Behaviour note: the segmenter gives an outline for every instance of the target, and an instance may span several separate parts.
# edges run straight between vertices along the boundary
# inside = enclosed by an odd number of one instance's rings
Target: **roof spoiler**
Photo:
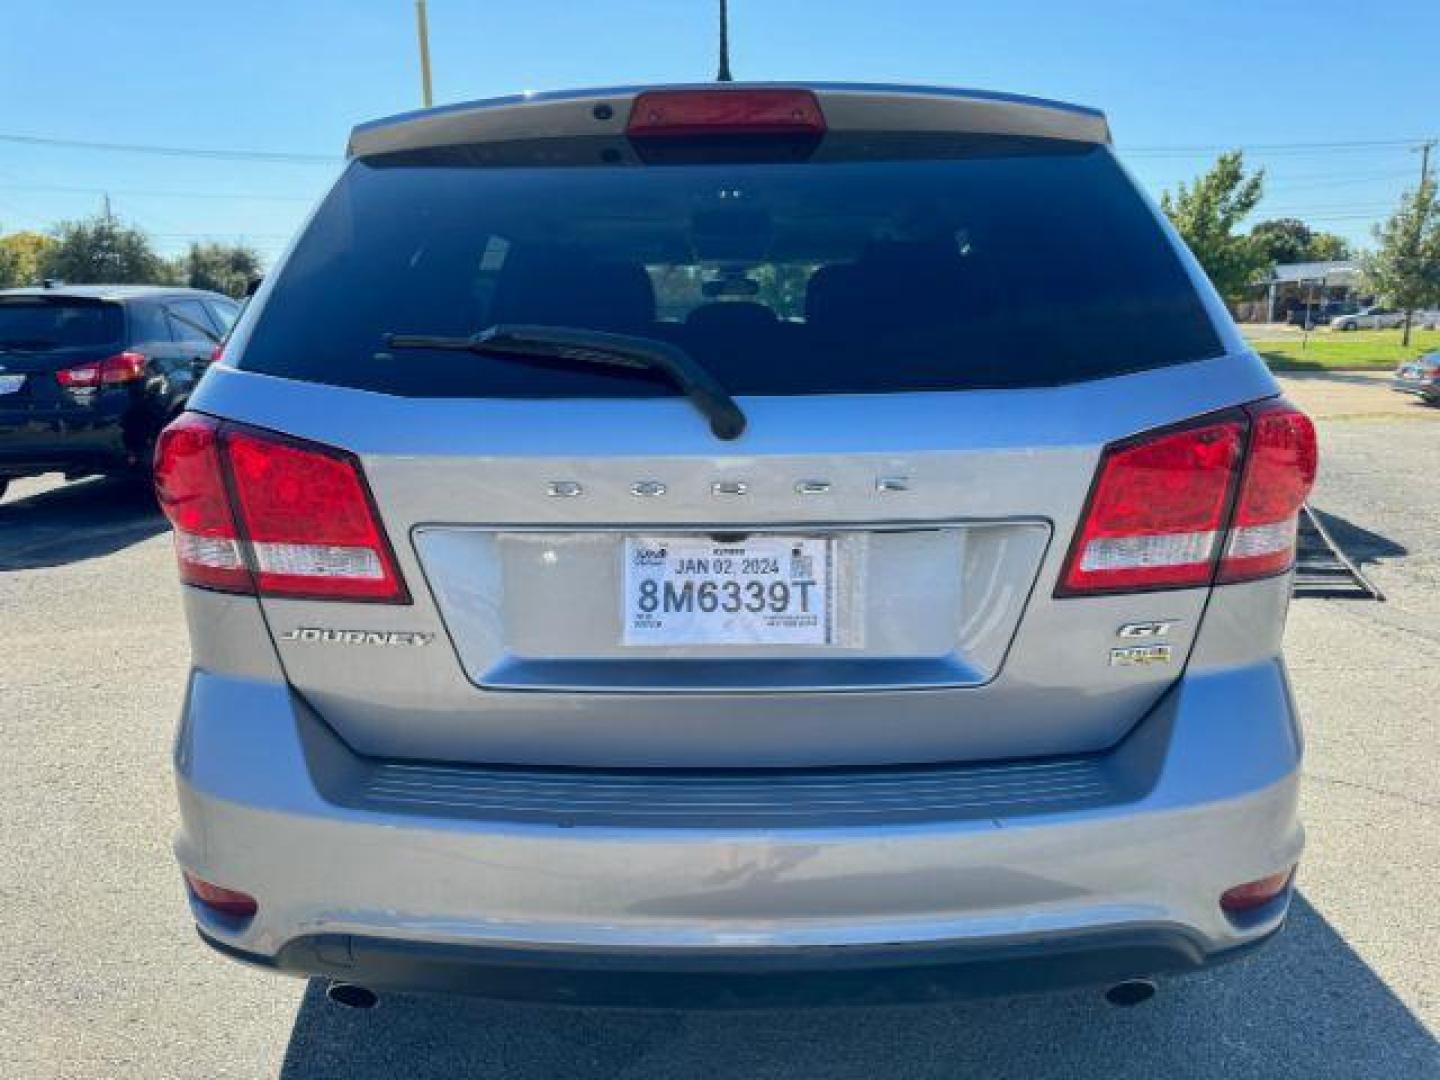
[[[986,91],[879,85],[776,83],[727,83],[724,90],[803,89],[815,93],[830,132],[961,133],[1019,136],[1108,145],[1111,132],[1104,114],[1094,109],[1047,100]],[[624,137],[635,100],[644,91],[662,89],[718,89],[714,83],[689,86],[616,88],[519,95],[483,100],[407,113],[358,125],[351,133],[346,155],[353,158],[483,143],[593,136]]]

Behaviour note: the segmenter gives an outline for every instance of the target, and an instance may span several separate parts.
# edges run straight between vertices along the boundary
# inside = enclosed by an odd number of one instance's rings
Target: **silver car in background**
[[[1115,161],[1104,116],[1087,108],[985,92],[859,85],[725,84],[531,95],[430,110],[357,127],[343,175],[245,312],[219,362],[158,446],[157,492],[173,525],[194,658],[174,755],[182,819],[176,847],[200,935],[222,953],[267,969],[326,977],[352,1003],[384,989],[458,990],[501,997],[713,1005],[931,997],[1079,984],[1112,984],[1133,1001],[1152,978],[1242,956],[1282,927],[1303,842],[1296,810],[1302,736],[1280,652],[1299,510],[1316,472],[1315,434],[1242,339],[1191,256]]]
[[[1405,319],[1405,313],[1400,311],[1379,306],[1369,306],[1354,313],[1335,317],[1330,322],[1331,329],[1343,331],[1354,331],[1360,329],[1391,329],[1403,326]]]
[[[1440,404],[1440,350],[1400,363],[1395,371],[1392,387],[1395,391],[1418,396],[1427,404],[1433,405]]]

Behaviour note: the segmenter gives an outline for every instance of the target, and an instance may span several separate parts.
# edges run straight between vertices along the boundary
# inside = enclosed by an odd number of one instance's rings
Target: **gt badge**
[[[1128,623],[1121,626],[1117,632],[1117,636],[1126,639],[1164,637],[1175,627],[1176,622],[1172,620],[1154,620],[1140,622]]]

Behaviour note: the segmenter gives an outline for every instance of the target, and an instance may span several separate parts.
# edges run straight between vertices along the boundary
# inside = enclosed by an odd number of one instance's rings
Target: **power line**
[[[0,181],[0,190],[86,195],[93,196],[106,194],[136,198],[168,198],[284,202],[313,204],[319,195],[292,195],[249,192],[136,188],[94,187],[54,184],[29,184]],[[1359,185],[1381,180],[1409,177],[1413,174],[1409,170],[1350,177],[1332,177],[1326,180],[1303,183],[1266,180],[1266,199],[1289,196],[1294,191]],[[1326,204],[1316,209],[1340,209],[1338,204]],[[1345,209],[1353,208],[1351,204],[1345,204]]]
[[[235,192],[163,190],[153,189],[98,188],[63,185],[23,184],[0,182],[0,189],[52,193],[68,193],[94,195],[106,193],[134,197],[188,198],[299,202],[310,203],[315,201],[315,197],[309,196],[267,194]]]
[[[1273,202],[1265,198],[1259,205],[1272,210],[1280,209],[1289,210],[1304,210],[1316,212],[1335,211],[1348,211],[1381,210],[1394,206],[1394,201],[1362,200],[1322,203],[1291,201],[1279,198]]]
[[[235,148],[209,148],[127,143],[116,143],[0,132],[0,141],[22,145],[46,146],[90,150],[267,162],[335,165],[341,160],[338,156]],[[1427,137],[1401,139],[1353,140],[1271,143],[1188,145],[1121,145],[1117,148],[1125,155],[1176,156],[1221,153],[1236,149],[1246,152],[1277,154],[1302,154],[1341,151],[1408,149],[1429,141]]]
[[[1340,213],[1330,213],[1308,214],[1302,215],[1307,222],[1368,221],[1374,221],[1382,215],[1376,212],[1344,212]],[[1301,216],[1292,214],[1286,216]]]
[[[1396,176],[1413,176],[1413,167],[1397,158],[1351,158],[1340,163],[1350,168],[1337,168],[1333,160],[1289,158],[1285,159],[1257,158],[1247,163],[1247,167],[1259,163],[1265,170],[1267,184],[1294,181],[1345,181]],[[1197,167],[1191,160],[1176,158],[1142,158],[1130,163],[1133,167],[1148,174],[1186,176],[1193,175]],[[1403,165],[1403,171],[1397,167]]]
[[[264,233],[212,231],[200,232],[151,232],[146,230],[148,236],[169,239],[237,239],[263,241],[288,241],[292,235],[284,233]]]
[[[210,148],[95,141],[0,132],[0,142],[29,146],[250,162],[336,166],[341,158],[324,155],[237,148]],[[1225,152],[1234,149],[1257,154],[1302,156],[1340,152],[1379,152],[1417,149],[1433,141],[1414,138],[1271,143],[1119,147],[1121,154],[1146,158],[1182,157]],[[257,194],[244,192],[95,188],[61,185],[0,183],[0,188],[46,192],[64,192],[95,195],[108,193],[134,197],[224,199],[314,203],[314,196]],[[1319,205],[1303,210],[1287,207],[1283,205],[1265,207],[1266,212],[1323,221],[1346,221],[1373,218],[1389,206],[1369,210],[1370,204],[1351,203]],[[1345,177],[1327,169],[1319,179],[1307,182],[1272,181],[1271,192],[1283,195],[1295,190],[1355,185],[1412,174],[1391,172]],[[190,233],[155,233],[160,238],[182,239],[244,234]],[[259,234],[248,239],[287,239],[279,234]]]
[[[1184,155],[1222,153],[1234,150],[1261,153],[1299,153],[1366,150],[1372,150],[1388,148],[1407,149],[1425,142],[1425,138],[1410,139],[1354,140],[1313,142],[1193,145],[1189,146],[1127,146],[1121,145],[1117,147],[1122,154],[1165,155]]]
[[[1266,182],[1267,194],[1278,188],[1287,193],[1291,191],[1341,187],[1373,183],[1378,181],[1393,180],[1410,177],[1412,173],[1407,170],[1403,172],[1395,171],[1354,176],[1334,176],[1320,180],[1303,180],[1297,183],[1283,177],[1276,181],[1267,175]]]
[[[241,230],[177,231],[154,231],[141,227],[147,236],[158,239],[185,240],[241,240],[255,243],[259,246],[275,246],[289,242],[294,236],[289,233],[260,233]],[[25,224],[24,219],[33,219],[34,215],[19,213],[13,205],[0,203],[0,208],[8,205],[12,205],[11,212],[22,220],[19,224],[20,229],[41,230],[49,226],[45,224]]]
[[[24,145],[145,154],[176,157],[196,157],[223,160],[236,160],[292,164],[327,165],[334,166],[342,160],[336,156],[239,149],[181,147],[143,144],[114,143],[6,133],[0,133],[0,142]]]

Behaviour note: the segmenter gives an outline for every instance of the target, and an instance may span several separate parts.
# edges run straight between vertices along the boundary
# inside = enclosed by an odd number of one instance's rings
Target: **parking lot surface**
[[[325,1002],[321,986],[262,975],[213,957],[194,940],[168,845],[175,820],[167,752],[186,667],[186,646],[168,536],[147,498],[115,482],[20,481],[0,506],[0,930],[0,1077],[27,1078],[631,1077],[939,1078],[944,1077],[1440,1077],[1440,736],[1440,414],[1366,384],[1358,407],[1321,400],[1355,387],[1307,379],[1288,384],[1293,398],[1321,415],[1322,477],[1313,502],[1390,600],[1302,599],[1292,608],[1287,649],[1309,736],[1304,806],[1310,839],[1291,925],[1273,946],[1250,961],[1165,985],[1155,1000],[1135,1010],[1112,1010],[1093,992],[928,1007],[739,1013],[620,1012],[499,1005],[458,999],[389,996],[373,1013],[347,1012]]]
[[[1288,395],[1317,420],[1351,420],[1370,419],[1433,420],[1437,411],[1414,396],[1397,393],[1390,389],[1393,376],[1391,372],[1356,371],[1291,372],[1282,377]]]

